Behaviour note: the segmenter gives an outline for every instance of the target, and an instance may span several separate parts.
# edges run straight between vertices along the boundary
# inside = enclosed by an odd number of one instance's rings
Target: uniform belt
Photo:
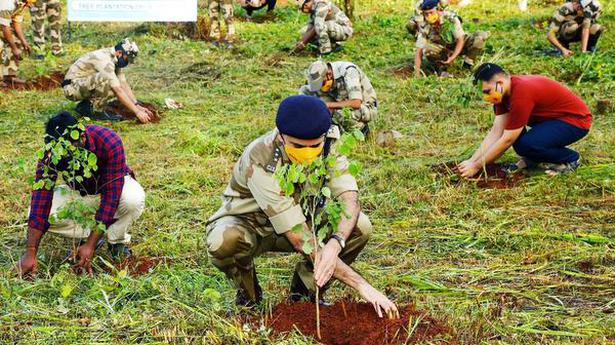
[[[61,85],[63,87],[64,87],[71,84],[72,82],[72,80],[68,79],[64,79]]]

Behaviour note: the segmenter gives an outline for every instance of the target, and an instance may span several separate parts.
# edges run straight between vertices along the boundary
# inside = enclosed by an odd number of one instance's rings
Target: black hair
[[[78,121],[67,111],[63,111],[50,118],[46,124],[45,135],[45,142],[48,143],[52,141],[57,140],[62,137],[70,141],[75,141],[70,138],[70,129],[80,130],[77,127]]]
[[[488,81],[492,79],[495,75],[500,74],[507,74],[507,72],[500,66],[496,64],[492,63],[483,63],[475,70],[474,75],[474,84],[476,84],[480,81]]]

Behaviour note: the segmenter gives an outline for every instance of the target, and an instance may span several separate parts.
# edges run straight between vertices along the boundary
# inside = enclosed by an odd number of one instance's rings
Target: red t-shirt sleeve
[[[528,124],[530,116],[535,106],[535,102],[533,99],[532,95],[528,93],[526,89],[517,89],[515,94],[511,96],[510,102],[509,113],[509,117],[508,122],[505,128],[507,130],[511,130],[520,128],[525,126]]]

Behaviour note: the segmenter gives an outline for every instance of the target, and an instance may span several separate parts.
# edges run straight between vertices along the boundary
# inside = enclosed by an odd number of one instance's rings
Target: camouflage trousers
[[[352,36],[353,30],[352,26],[348,24],[341,24],[333,20],[325,21],[324,28],[316,28],[316,37],[315,42],[318,46],[321,54],[326,54],[332,51],[332,44],[339,42],[345,41]],[[307,26],[304,30],[304,33],[307,29]]]
[[[95,74],[84,78],[72,79],[70,84],[63,87],[63,91],[66,98],[73,101],[91,100],[94,106],[94,107],[99,109],[103,107],[111,100],[115,98],[115,94],[111,87],[110,81],[100,73]]]
[[[464,47],[460,55],[464,55],[464,62],[472,66],[474,65],[475,60],[484,48],[486,41],[488,37],[488,33],[483,31],[479,31],[469,34],[466,33],[464,39]],[[445,61],[453,52],[455,47],[454,43],[446,46],[438,44],[430,43],[423,49],[424,56],[428,61],[438,65],[442,65],[441,62]]]
[[[582,26],[574,21],[564,22],[556,35],[559,41],[565,45],[569,43],[581,41]],[[590,27],[590,40],[595,39],[604,31],[604,27],[597,23],[593,23]]]
[[[2,37],[0,40],[0,58],[2,77],[9,76],[16,76],[19,70],[19,62],[14,56],[11,48],[8,42],[7,43]],[[16,44],[19,49],[22,49],[22,45],[16,35],[14,29],[12,33]]]
[[[333,122],[341,126],[344,131],[348,131],[356,129],[362,130],[368,123],[372,121],[377,117],[378,113],[377,103],[373,102],[372,103],[364,102],[360,108],[352,111],[350,119],[344,118],[344,114],[343,110],[339,109],[333,112]]]
[[[226,38],[230,40],[234,37],[235,33],[235,29],[233,21],[233,5],[232,0],[209,0],[208,10],[211,23],[210,26],[210,38],[217,40],[221,39],[220,24],[219,11],[221,11],[226,25]]]
[[[284,235],[277,234],[269,222],[265,219],[259,219],[259,215],[252,214],[237,216],[225,216],[207,225],[207,237],[208,255],[213,265],[223,272],[236,288],[243,289],[252,300],[256,300],[254,258],[268,252],[284,252],[291,253],[296,251]],[[361,212],[357,225],[347,241],[346,246],[339,255],[340,259],[349,265],[355,260],[370,238],[372,231],[372,225],[367,216]],[[305,286],[311,291],[315,291],[316,287],[313,274],[313,266],[308,258],[305,258],[295,266],[295,271]]]
[[[48,22],[52,53],[54,54],[58,54],[62,53],[61,24],[61,4],[59,0],[37,0],[34,6],[30,7],[30,11],[32,20],[33,38],[35,45],[42,49],[45,43],[45,18]]]

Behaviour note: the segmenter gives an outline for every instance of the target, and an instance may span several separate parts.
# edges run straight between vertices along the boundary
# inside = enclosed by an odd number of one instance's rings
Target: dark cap
[[[302,95],[290,96],[283,100],[279,106],[276,118],[276,126],[281,133],[300,139],[308,140],[318,138],[327,133],[332,123],[331,114],[325,103],[317,97]]]

